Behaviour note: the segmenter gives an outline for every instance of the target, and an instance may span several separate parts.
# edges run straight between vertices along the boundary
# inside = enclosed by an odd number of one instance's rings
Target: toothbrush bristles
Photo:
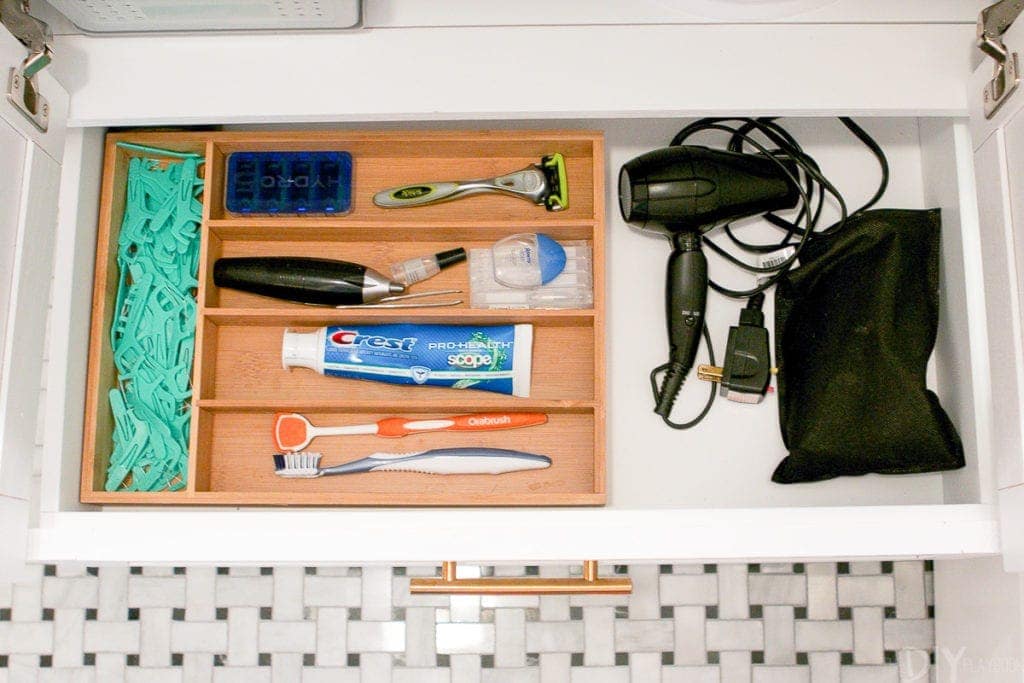
[[[275,472],[278,476],[289,477],[315,477],[320,475],[319,462],[321,458],[321,453],[301,452],[274,455]]]

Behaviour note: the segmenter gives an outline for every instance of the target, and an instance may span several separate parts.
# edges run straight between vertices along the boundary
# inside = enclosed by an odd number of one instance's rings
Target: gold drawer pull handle
[[[410,580],[410,592],[414,594],[478,594],[503,595],[599,594],[628,594],[632,592],[632,582],[630,578],[598,578],[598,561],[588,560],[583,562],[583,575],[580,579],[535,577],[528,578],[508,577],[456,579],[456,561],[442,562],[441,578],[414,578]]]

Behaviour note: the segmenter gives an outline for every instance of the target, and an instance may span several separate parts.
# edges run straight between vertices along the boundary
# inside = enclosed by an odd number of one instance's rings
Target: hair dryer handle
[[[669,364],[655,412],[664,417],[668,416],[686,377],[694,362],[704,323],[708,283],[706,258],[700,248],[700,236],[693,233],[678,235],[668,263],[666,290],[666,308],[670,349]]]

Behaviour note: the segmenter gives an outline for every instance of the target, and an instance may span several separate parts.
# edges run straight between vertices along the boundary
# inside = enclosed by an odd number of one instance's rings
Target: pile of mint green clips
[[[204,161],[200,155],[162,150],[120,142],[118,146],[180,161],[166,163],[153,158],[131,157],[127,178],[125,213],[118,240],[119,279],[110,336],[118,384],[108,394],[114,420],[113,447],[105,484],[106,491],[157,491],[182,489],[186,486],[190,424],[191,374],[195,343],[197,274],[199,255],[203,181],[196,172]]]

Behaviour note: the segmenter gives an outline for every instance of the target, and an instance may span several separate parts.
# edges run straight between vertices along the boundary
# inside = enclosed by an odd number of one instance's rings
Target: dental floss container
[[[548,283],[561,273],[566,263],[566,254],[562,245],[547,235],[540,233],[520,233],[505,238],[495,243],[492,248],[494,278],[498,283],[515,288],[533,288]]]
[[[591,244],[585,241],[564,241],[562,245],[566,255],[566,263],[563,272],[546,284],[529,289],[508,287],[496,281],[494,274],[493,253],[491,248],[469,249],[469,267],[471,308],[478,309],[587,309],[593,307],[593,269]]]

